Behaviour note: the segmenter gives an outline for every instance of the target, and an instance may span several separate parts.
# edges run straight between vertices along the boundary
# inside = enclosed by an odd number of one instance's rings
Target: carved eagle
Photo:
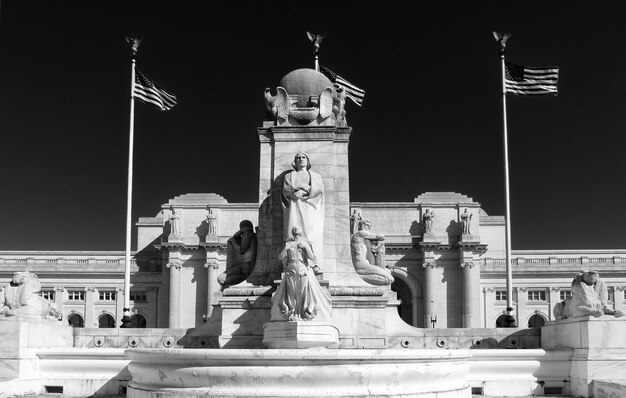
[[[270,88],[265,88],[264,94],[266,109],[273,115],[280,118],[285,119],[287,118],[289,111],[289,106],[288,95],[285,89],[281,87],[276,87],[277,94],[274,96],[271,95]]]

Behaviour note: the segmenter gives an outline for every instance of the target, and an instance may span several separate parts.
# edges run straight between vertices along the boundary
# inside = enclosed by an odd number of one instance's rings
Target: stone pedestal
[[[315,347],[332,348],[338,348],[339,344],[338,329],[329,323],[317,321],[289,321],[285,322],[269,322],[264,327],[264,331],[263,344],[269,348],[311,348]]]
[[[72,329],[66,322],[54,321],[44,321],[2,320],[0,324],[0,381],[10,380],[18,390],[10,391],[18,395],[30,393],[38,393],[43,387],[40,380],[36,352],[38,348],[63,347],[72,347],[73,341]],[[0,395],[6,391],[0,391]]]
[[[549,350],[557,350],[567,348],[573,349],[570,369],[571,388],[570,395],[576,397],[592,397],[592,381],[605,381],[626,382],[626,318],[615,318],[611,316],[604,316],[599,318],[587,317],[580,317],[550,322],[542,328],[542,348]]]

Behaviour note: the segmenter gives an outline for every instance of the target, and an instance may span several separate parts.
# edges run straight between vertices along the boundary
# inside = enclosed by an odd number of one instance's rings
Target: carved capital
[[[624,289],[624,286],[615,286],[614,289],[616,291],[624,291],[625,287]]]
[[[91,286],[89,287],[85,287],[84,290],[86,292],[95,292],[96,288],[95,290],[95,287]]]
[[[65,290],[64,287],[60,286],[56,286],[52,289],[55,291],[59,292],[63,292]]]
[[[471,269],[472,268],[476,265],[475,264],[473,261],[465,261],[460,263],[460,267],[463,268],[467,267]]]
[[[124,293],[124,287],[117,287],[116,286],[115,291]]]
[[[426,261],[422,263],[422,267],[425,268],[430,267],[431,269],[436,267],[436,263],[433,261]]]
[[[204,264],[204,268],[211,269],[215,270],[216,272],[219,268],[219,263],[215,261],[209,261]]]
[[[559,287],[550,287],[550,291],[557,292],[558,292],[562,289]]]
[[[528,288],[524,287],[515,287],[517,288],[513,288],[518,292],[527,292],[528,290]]]
[[[167,269],[168,268],[174,268],[180,270],[182,267],[182,263],[175,261],[171,261],[166,264]]]
[[[491,293],[495,292],[495,289],[490,287],[484,287],[483,290],[483,292],[487,293]]]

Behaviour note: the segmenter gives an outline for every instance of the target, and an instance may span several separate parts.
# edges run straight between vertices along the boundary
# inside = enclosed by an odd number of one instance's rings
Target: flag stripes
[[[328,68],[324,66],[320,66],[321,71],[325,76],[329,78],[334,85],[336,89],[343,89],[345,92],[347,97],[351,99],[357,106],[362,106],[364,98],[365,91],[354,85]]]
[[[154,105],[163,111],[169,110],[177,104],[177,100],[175,95],[167,92],[166,90],[160,87],[146,77],[138,70],[136,70],[134,91],[133,93],[133,97],[147,103]]]
[[[505,65],[505,92],[518,95],[542,95],[551,94],[558,95],[557,84],[559,67],[547,67],[543,68],[529,67],[514,64],[506,62]]]

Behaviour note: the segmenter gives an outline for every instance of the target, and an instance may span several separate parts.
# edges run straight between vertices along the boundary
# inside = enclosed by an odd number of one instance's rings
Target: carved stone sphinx
[[[17,319],[40,320],[44,319],[57,320],[60,315],[55,304],[47,300],[40,296],[41,285],[36,275],[27,271],[22,272],[15,272],[11,281],[0,293],[0,320]]]
[[[562,302],[555,305],[553,313],[556,319],[562,319],[586,316],[600,317],[603,315],[612,315],[616,317],[620,317],[624,314],[621,311],[612,309],[608,305],[608,291],[606,286],[599,276],[598,272],[585,270],[577,274],[574,278],[571,285],[572,297]]]

